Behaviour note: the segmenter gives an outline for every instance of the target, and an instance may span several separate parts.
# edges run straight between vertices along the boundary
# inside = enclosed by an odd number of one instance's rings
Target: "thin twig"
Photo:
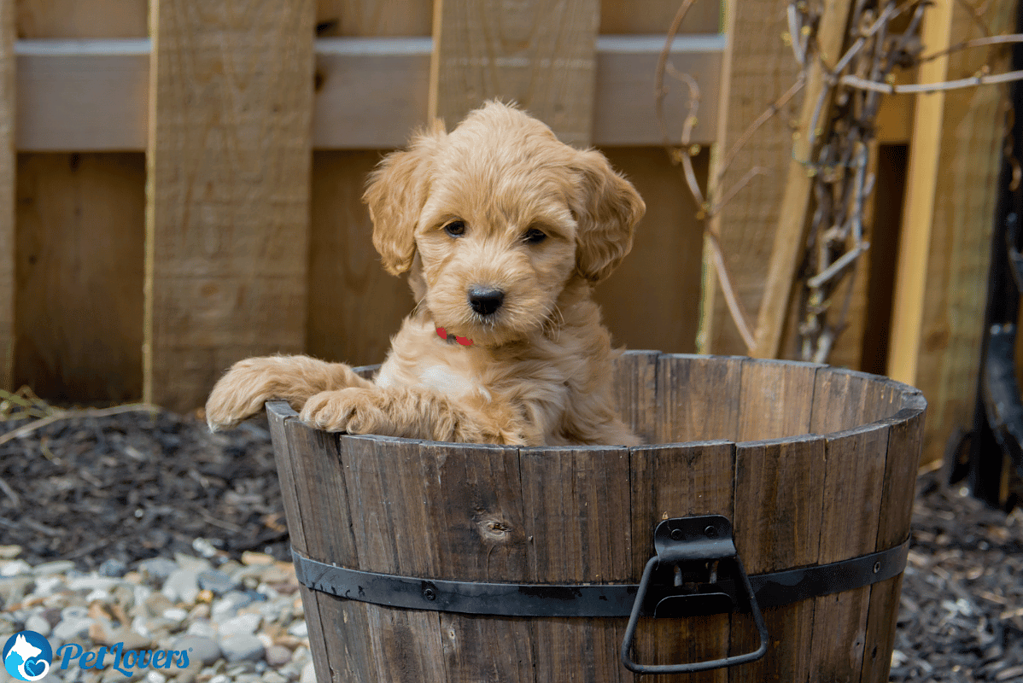
[[[930,61],[942,56],[950,54],[957,51],[970,48],[1000,44],[1010,44],[1023,42],[1023,34],[1006,34],[1008,35],[992,36],[970,40],[955,44],[946,49],[918,58],[918,63],[922,63]]]
[[[741,336],[748,349],[753,349],[756,343],[748,322],[748,317],[736,296],[725,266],[720,244],[717,235],[709,230],[704,230],[711,248],[711,252],[714,260],[715,268],[726,304]]]
[[[785,104],[801,91],[805,84],[805,74],[801,72],[795,83],[763,112],[743,133],[728,151],[724,158],[718,173],[717,179],[720,183],[731,163],[760,127],[778,113]]]
[[[139,403],[137,404],[129,404],[102,409],[94,409],[59,411],[48,416],[33,421],[4,434],[0,435],[0,445],[22,437],[53,423],[63,420],[85,418],[101,418],[131,412],[156,412],[160,408],[151,404]]]

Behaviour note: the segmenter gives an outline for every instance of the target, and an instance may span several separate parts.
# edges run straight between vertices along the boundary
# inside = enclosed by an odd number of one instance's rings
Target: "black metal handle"
[[[765,622],[749,580],[735,549],[729,519],[718,515],[667,519],[658,524],[654,534],[656,554],[646,564],[625,632],[621,650],[621,660],[626,669],[639,674],[658,674],[691,673],[738,665],[758,660],[767,652],[768,634]],[[742,591],[738,597],[749,609],[759,632],[760,644],[756,651],[707,661],[655,665],[638,663],[632,660],[631,653],[640,614],[649,595],[655,570],[663,563],[678,568],[686,563],[727,561],[726,566],[732,568],[737,589]]]

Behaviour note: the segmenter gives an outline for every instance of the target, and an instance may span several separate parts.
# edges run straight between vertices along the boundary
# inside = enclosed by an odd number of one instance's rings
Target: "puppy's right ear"
[[[438,142],[446,135],[443,122],[438,120],[415,136],[407,151],[394,152],[385,157],[371,175],[363,199],[368,206],[373,225],[373,244],[381,256],[384,268],[393,275],[398,275],[409,269],[415,253],[414,232],[419,216],[428,196],[430,159]]]

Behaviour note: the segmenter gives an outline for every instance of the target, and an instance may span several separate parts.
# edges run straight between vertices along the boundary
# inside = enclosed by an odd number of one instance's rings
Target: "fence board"
[[[782,115],[773,117],[749,141],[721,179],[717,180],[719,164],[711,169],[711,184],[727,189],[733,187],[753,168],[760,166],[766,173],[755,178],[722,208],[721,213],[711,221],[711,228],[717,231],[736,294],[754,323],[771,252],[773,234],[778,220],[787,167],[791,157],[791,136],[787,122],[789,107]],[[797,79],[798,66],[779,36],[788,30],[785,9],[788,0],[730,0],[726,5],[726,31],[730,36],[730,43],[722,64],[722,85],[716,141],[722,152],[729,149],[760,114]],[[703,289],[704,312],[699,351],[720,354],[748,354],[747,349],[733,322],[716,281],[715,268],[708,266]]]
[[[443,118],[450,127],[488,98],[498,97],[515,101],[549,125],[563,142],[588,145],[592,137],[593,107],[596,64],[596,36],[599,20],[599,0],[563,0],[553,4],[536,0],[495,5],[478,0],[444,0],[437,3],[434,30],[434,52],[431,71],[430,116]]]
[[[928,398],[931,414],[924,442],[923,463],[941,459],[948,438],[957,427],[972,428],[985,305],[993,222],[1005,129],[1004,92],[996,88],[982,87],[920,97],[911,157],[896,284],[888,373],[894,378],[919,387]],[[962,50],[948,57],[947,78],[954,79],[969,76],[988,66],[994,74],[1007,70],[1006,52],[982,50]],[[1009,0],[997,0],[986,9],[983,17],[993,35],[1012,32],[1016,3]],[[952,44],[981,36],[971,14],[963,7],[953,2],[950,32]],[[929,76],[924,70],[930,63],[921,66],[921,82],[932,82],[943,77],[941,71]],[[926,160],[929,148],[936,158]]]
[[[316,18],[319,36],[429,36],[432,28],[433,0],[317,0]]]
[[[137,400],[142,392],[144,218],[145,214],[144,157],[138,153],[20,154],[17,166],[17,261],[15,383],[32,387],[40,396],[68,401]]]
[[[371,241],[372,225],[366,208],[361,199],[366,177],[382,156],[381,152],[343,152],[325,151],[314,153],[309,268],[309,294],[306,351],[316,357],[348,362],[356,365],[381,363],[390,345],[390,337],[398,331],[402,319],[412,310],[414,302],[405,278],[395,278],[383,270]]]
[[[17,6],[17,23],[19,36],[23,38],[72,38],[76,39],[95,38],[122,38],[143,37],[148,35],[148,0],[12,0]]]
[[[278,351],[299,352],[304,346],[311,152],[314,5],[312,0],[252,1],[243,8],[220,2],[194,3],[183,0],[162,0],[154,5],[148,178],[145,379],[144,398],[169,407],[184,410],[200,405],[219,372],[239,358]]]
[[[15,227],[14,216],[15,172],[16,159],[14,150],[15,68],[13,49],[16,34],[14,16],[14,0],[0,0],[0,389],[11,389],[14,352]]]

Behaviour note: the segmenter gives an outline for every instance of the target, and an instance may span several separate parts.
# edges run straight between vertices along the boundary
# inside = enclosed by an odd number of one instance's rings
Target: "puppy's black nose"
[[[502,304],[504,299],[504,292],[498,289],[479,287],[471,287],[468,293],[468,300],[471,307],[477,314],[486,316],[492,314],[498,310]]]

